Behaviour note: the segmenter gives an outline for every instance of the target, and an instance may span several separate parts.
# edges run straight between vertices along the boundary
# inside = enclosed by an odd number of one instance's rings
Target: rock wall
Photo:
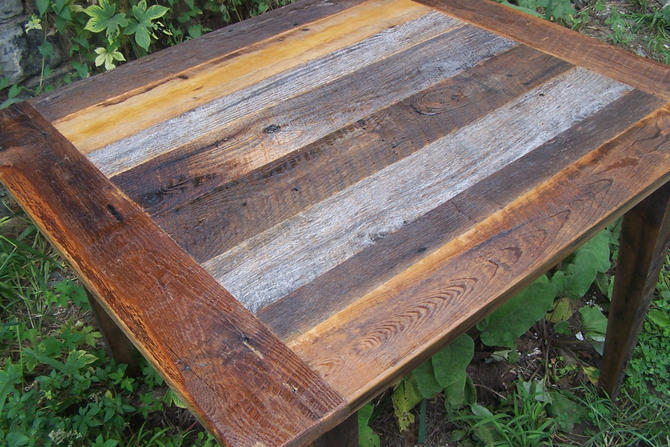
[[[37,48],[42,41],[43,37],[42,31],[36,30],[26,32],[24,26],[35,11],[34,0],[0,0],[0,77],[8,77],[11,83],[22,82],[41,73],[42,58]],[[52,67],[57,66],[60,62],[62,52],[56,38],[49,37],[50,41],[55,44],[57,57],[48,62]]]

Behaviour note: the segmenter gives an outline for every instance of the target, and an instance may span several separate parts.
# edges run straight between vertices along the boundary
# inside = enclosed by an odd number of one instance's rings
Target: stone
[[[23,78],[23,71],[21,61],[22,57],[27,46],[25,35],[21,26],[16,23],[11,22],[4,24],[0,24],[0,76],[8,77],[12,83],[18,81]]]
[[[23,12],[23,2],[20,0],[0,0],[0,22],[3,22],[14,17],[21,15]]]

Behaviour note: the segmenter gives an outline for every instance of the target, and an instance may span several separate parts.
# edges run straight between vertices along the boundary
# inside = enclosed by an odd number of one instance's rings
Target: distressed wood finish
[[[641,90],[670,101],[670,72],[667,66],[644,58],[571,30],[489,0],[417,0],[417,1],[465,21],[520,42],[579,66],[584,67],[631,85]]]
[[[187,157],[196,158],[189,168],[195,172],[217,168],[231,178],[244,169],[250,170],[271,159],[275,151],[280,154],[285,145],[296,146],[294,140],[304,132],[309,136],[310,128],[303,122],[305,105],[295,100],[296,96],[316,102],[329,102],[325,92],[315,95],[302,95],[314,89],[315,85],[339,82],[339,90],[350,87],[352,82],[364,84],[369,76],[376,76],[382,82],[393,83],[393,67],[387,67],[382,74],[366,67],[465,24],[436,12],[431,12],[417,19],[386,29],[366,39],[301,65],[294,70],[285,71],[242,89],[197,107],[188,112],[145,129],[132,136],[120,140],[91,153],[89,157],[108,177],[120,173],[147,161],[143,166],[154,177],[163,175],[165,184],[158,184],[155,191],[163,191],[184,183],[175,178],[185,173],[170,170],[174,163]],[[327,121],[322,117],[309,123],[319,131]],[[429,73],[438,78],[441,74],[435,70],[420,77],[425,83]],[[297,110],[293,111],[285,105],[276,106],[291,100]],[[343,81],[339,79],[356,71],[356,76]],[[341,109],[337,116],[341,119],[348,115]],[[397,67],[394,72],[401,73],[410,69]],[[198,163],[206,153],[210,158]],[[152,168],[161,170],[153,174]],[[263,132],[266,128],[275,130]]]
[[[81,151],[87,153],[167,119],[188,111],[199,105],[254,84],[268,77],[290,69],[371,36],[389,27],[395,26],[428,13],[429,8],[409,0],[368,0],[343,11],[309,23],[308,27],[293,29],[246,47],[235,54],[226,54],[185,70],[170,78],[136,91],[131,91],[75,112],[53,121],[53,125]]]
[[[327,420],[331,427],[345,417],[343,400],[191,259],[144,214],[141,209],[110,184],[74,147],[27,104],[0,112],[0,178],[54,245],[70,263],[101,304],[172,387],[176,389],[199,419],[222,441],[234,445],[281,445],[288,442],[299,444],[315,438],[314,425]]]
[[[377,241],[396,231],[442,203],[575,124],[581,116],[588,116],[624,94],[628,87],[585,70],[574,69],[492,112],[473,124],[464,127],[428,145],[421,150],[383,169],[297,215],[239,244],[226,252],[203,263],[203,267],[229,289],[237,299],[254,311],[306,284]]]
[[[492,214],[499,211],[517,197],[526,193],[546,181],[564,166],[575,162],[590,151],[597,149],[601,142],[610,140],[637,122],[639,116],[647,115],[663,105],[663,101],[635,90],[516,161],[427,213],[408,226],[376,243],[307,284],[259,311],[257,316],[284,340],[290,340],[338,312],[387,281]]]
[[[321,0],[305,0],[274,11],[219,29],[195,39],[186,41],[179,45],[149,55],[131,63],[123,65],[111,71],[76,82],[50,93],[30,100],[33,106],[50,121],[58,120],[80,110],[135,91],[139,92],[177,76],[181,72],[207,62],[214,58],[235,54],[246,47],[290,30],[303,28],[308,23],[339,12],[360,3],[364,0],[342,0],[325,2]]]
[[[572,251],[580,242],[602,228],[625,210],[670,179],[670,111],[665,107],[633,127],[615,140],[590,153],[510,204],[439,248],[332,317],[291,341],[288,345],[323,376],[349,402],[359,405],[416,365],[444,344],[469,328],[492,309]]]
[[[622,226],[612,302],[609,311],[608,324],[599,384],[612,398],[616,396],[627,364],[636,342],[664,261],[670,241],[670,183],[665,185],[626,214]]]
[[[132,196],[182,245],[198,258],[207,252],[218,254],[292,216],[385,167],[421,149],[426,145],[479,118],[570,68],[568,64],[525,47],[519,47],[487,60],[475,67],[352,123],[292,153],[210,191],[208,181],[194,185],[184,180],[181,194],[175,196],[168,194],[169,188],[154,189],[153,175],[164,180],[170,176],[155,174],[164,171],[153,163],[146,163],[152,168],[130,171],[122,179],[115,177],[113,181]],[[210,178],[220,175],[215,163],[210,163],[206,176]],[[178,200],[198,194],[197,199],[180,206]],[[507,72],[502,79],[493,74],[503,69]],[[138,176],[148,180],[141,184],[133,179]],[[228,228],[226,232],[217,231],[224,225]],[[192,164],[182,160],[181,166]]]
[[[484,0],[304,0],[293,5],[213,33],[31,101],[0,113],[0,178],[76,271],[95,298],[92,302],[115,358],[132,362],[132,349],[123,334],[148,358],[204,424],[221,441],[230,446],[356,445],[356,408],[468,328],[604,226],[670,180],[670,68],[640,59],[555,26]],[[667,230],[667,186],[626,217],[617,284],[603,368],[603,387],[612,393],[634,340]]]

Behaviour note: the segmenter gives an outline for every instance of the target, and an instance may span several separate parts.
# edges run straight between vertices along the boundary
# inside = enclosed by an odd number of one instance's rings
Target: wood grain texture
[[[600,375],[599,384],[611,398],[615,398],[624,376],[626,367],[637,341],[638,336],[658,280],[660,271],[665,259],[670,241],[670,182],[625,214],[622,225],[612,301],[609,311],[608,324]]]
[[[54,121],[53,125],[83,153],[87,153],[170,118],[177,116],[200,105],[251,85],[269,77],[301,65],[376,34],[382,30],[412,20],[428,13],[431,9],[410,0],[370,0],[342,11],[312,22],[299,29],[293,29],[246,47],[232,54],[227,54],[181,72],[176,76],[153,85],[147,85],[138,91],[132,91],[86,108]]]
[[[295,355],[157,227],[141,209],[118,190],[33,108],[25,103],[0,112],[0,178],[40,228],[74,268],[87,287],[156,369],[179,394],[208,429],[228,446],[299,445],[310,441],[348,416],[342,399]]]
[[[364,401],[464,331],[531,280],[573,250],[581,242],[664,183],[670,178],[670,109],[663,107],[615,139],[561,170],[558,174],[443,246],[334,316],[291,342],[289,346],[314,368],[353,405]]]
[[[241,302],[253,312],[309,282],[379,240],[384,238],[570,127],[625,94],[630,87],[580,68],[557,77],[480,119],[428,145],[421,150],[364,179],[290,219],[284,221],[202,264],[204,268],[226,287]]]
[[[670,67],[644,58],[550,22],[488,0],[417,0],[420,4],[425,4],[452,16],[520,42],[576,65],[581,66],[628,84],[646,92],[670,101]]]
[[[526,47],[517,47],[410,97],[363,118],[250,173],[216,188],[192,202],[161,214],[162,207],[179,203],[193,191],[206,191],[207,185],[184,181],[178,195],[165,193],[157,202],[142,200],[147,194],[154,194],[152,179],[167,181],[166,169],[144,165],[113,181],[152,214],[156,214],[155,221],[181,245],[199,259],[209,253],[218,254],[323,200],[354,183],[407,156],[451,132],[479,118],[570,68],[569,64]],[[170,165],[170,172],[191,172],[184,164]],[[208,178],[219,174],[216,164],[211,163],[211,170],[205,171]],[[458,45],[459,40],[452,37],[448,40]],[[290,101],[287,105],[289,111],[295,111]],[[377,83],[386,87],[390,83]]]
[[[155,178],[159,173],[154,171],[162,168],[160,177],[182,184],[174,178],[184,176],[187,172],[175,172],[174,161],[198,155],[205,148],[213,155],[207,166],[211,171],[214,166],[221,168],[230,177],[251,165],[263,155],[267,163],[275,153],[281,153],[281,147],[290,143],[286,136],[300,137],[300,131],[310,135],[309,129],[297,117],[274,107],[312,90],[317,86],[323,86],[372,64],[464,24],[437,12],[430,12],[424,16],[382,31],[366,39],[276,75],[207,103],[174,118],[164,121],[88,154],[88,158],[106,175],[112,176],[149,160],[151,165],[145,167]],[[240,151],[240,144],[234,141],[243,141],[250,154]],[[228,164],[217,163],[217,156],[228,157]],[[330,120],[322,120],[316,128],[327,127]],[[261,131],[275,125],[276,131],[265,133]],[[202,171],[205,167],[197,165],[188,168]],[[169,189],[169,184],[156,186]],[[168,156],[160,155],[172,151]],[[183,192],[179,196],[189,196]],[[254,158],[253,151],[259,154]]]
[[[616,101],[524,156],[422,216],[411,224],[392,234],[279,300],[259,310],[257,317],[285,342],[292,339],[343,309],[467,230],[556,174],[562,167],[573,163],[589,152],[598,148],[603,142],[612,139],[664,104],[662,100],[636,90]]]
[[[118,67],[111,71],[82,80],[61,88],[51,93],[39,96],[30,100],[31,104],[49,121],[60,119],[77,111],[128,93],[142,90],[169,80],[179,75],[179,73],[228,54],[233,54],[243,48],[287,31],[304,27],[307,23],[320,19],[361,3],[364,0],[333,0],[325,2],[321,0],[304,0],[292,4],[206,34],[196,39],[188,40],[177,46],[164,49]]]

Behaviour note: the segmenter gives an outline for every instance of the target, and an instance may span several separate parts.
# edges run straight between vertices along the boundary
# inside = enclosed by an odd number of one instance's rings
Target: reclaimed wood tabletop
[[[661,204],[657,223],[644,211],[630,229],[631,239],[645,224],[651,227],[647,253],[667,238],[667,186],[670,175],[670,69],[541,20],[484,0],[306,0],[202,36],[0,112],[0,179],[74,269],[101,308],[179,394],[193,412],[222,443],[233,446],[301,445],[313,441],[573,251],[582,242],[653,193]]]

